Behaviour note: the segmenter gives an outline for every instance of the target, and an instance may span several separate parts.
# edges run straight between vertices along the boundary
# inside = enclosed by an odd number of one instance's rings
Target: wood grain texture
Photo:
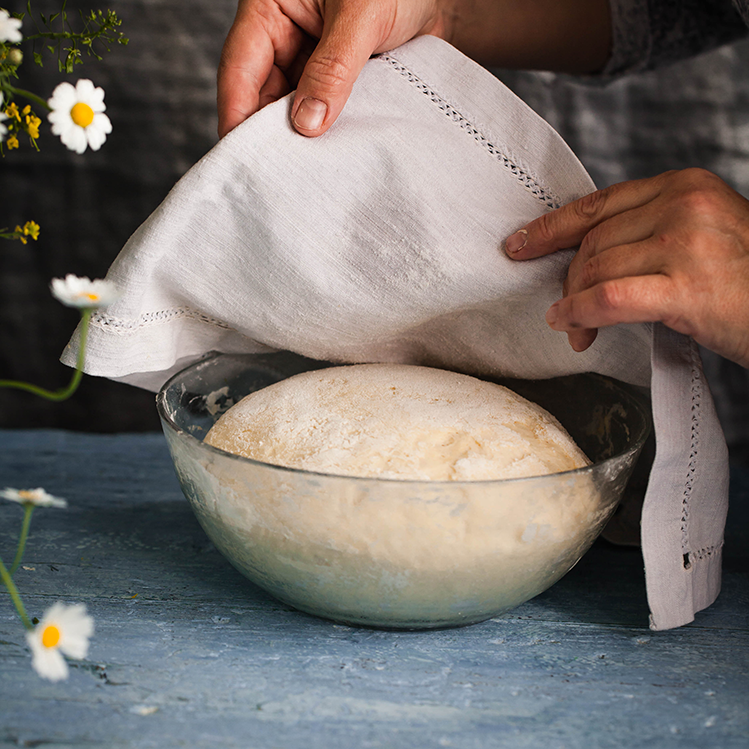
[[[392,632],[341,626],[294,611],[247,582],[216,551],[198,525],[177,484],[163,438],[158,434],[97,436],[57,431],[5,431],[0,431],[0,486],[41,487],[68,500],[68,510],[36,510],[25,561],[16,578],[30,615],[39,617],[53,601],[85,602],[97,625],[87,661],[73,662],[69,681],[51,685],[34,674],[22,628],[6,595],[0,598],[0,747],[248,747],[259,749],[454,747],[477,749],[541,747],[545,749],[669,747],[749,748],[749,558],[747,541],[749,472],[734,473],[723,591],[717,603],[688,626],[668,632],[649,632],[640,552],[597,543],[578,566],[553,588],[505,616],[466,628],[426,632]],[[11,558],[22,514],[18,505],[0,503],[0,556]]]

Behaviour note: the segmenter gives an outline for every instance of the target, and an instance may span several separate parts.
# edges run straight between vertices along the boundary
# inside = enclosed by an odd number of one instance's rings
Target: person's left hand
[[[691,336],[700,344],[749,368],[749,202],[715,175],[699,168],[670,172],[648,179],[620,183],[589,195],[538,218],[507,239],[504,247],[511,259],[526,260],[580,245],[571,263],[563,290],[564,297],[550,308],[545,318],[553,329],[567,332],[572,349],[583,351],[594,342],[598,328],[621,323],[660,322],[677,331]]]

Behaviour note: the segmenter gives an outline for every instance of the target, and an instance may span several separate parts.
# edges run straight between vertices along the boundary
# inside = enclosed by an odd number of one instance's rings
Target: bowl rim
[[[213,446],[177,425],[166,409],[166,393],[172,385],[189,371],[209,364],[224,357],[251,356],[268,356],[266,354],[211,352],[175,373],[164,382],[155,396],[157,411],[163,427],[167,427],[173,432],[212,454],[228,459],[273,470],[328,480],[340,480],[383,483],[450,487],[460,488],[474,486],[503,485],[561,477],[570,478],[596,470],[629,454],[639,452],[643,447],[653,427],[652,415],[643,403],[644,399],[624,388],[617,379],[593,372],[576,373],[605,380],[618,391],[622,393],[633,403],[640,414],[643,425],[630,446],[604,459],[579,468],[558,472],[529,476],[499,479],[459,480],[416,479],[393,477],[360,476],[328,473],[269,463],[233,453]],[[329,367],[349,365],[328,363]],[[538,382],[557,378],[539,378]]]

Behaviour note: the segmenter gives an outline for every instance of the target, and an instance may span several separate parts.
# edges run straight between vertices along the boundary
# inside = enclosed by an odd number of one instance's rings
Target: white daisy
[[[90,280],[86,277],[78,277],[69,273],[64,279],[57,278],[52,280],[51,289],[53,296],[59,301],[67,306],[88,309],[106,307],[115,301],[120,295],[118,289],[112,282],[101,279]]]
[[[89,639],[94,633],[94,619],[86,614],[86,607],[82,603],[69,606],[58,602],[49,608],[38,625],[25,635],[32,652],[32,665],[39,675],[52,681],[58,681],[68,678],[68,667],[63,655],[76,659],[84,659],[88,653]]]
[[[90,80],[80,79],[75,87],[68,82],[59,83],[48,102],[51,109],[48,118],[52,125],[51,130],[53,134],[60,136],[62,143],[69,149],[81,154],[89,147],[93,150],[98,150],[106,140],[106,135],[112,132],[112,125],[107,115],[103,114],[106,108],[104,104],[104,92],[102,88],[94,86]]]
[[[0,42],[6,42],[17,43],[22,41],[22,35],[20,30],[22,23],[21,19],[14,18],[5,10],[0,8]]]
[[[63,508],[67,507],[67,502],[63,499],[52,495],[48,493],[42,488],[18,490],[10,487],[0,491],[0,497],[12,501],[26,505],[30,504],[39,507],[54,507]]]

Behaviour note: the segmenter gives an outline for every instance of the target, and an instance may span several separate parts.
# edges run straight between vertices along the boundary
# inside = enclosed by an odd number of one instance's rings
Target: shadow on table
[[[217,551],[200,526],[186,500],[168,500],[81,511],[76,522],[86,529],[87,538],[107,556],[106,564],[122,565],[122,571],[145,596],[256,607],[271,611],[289,611],[290,607],[277,601],[243,576]],[[648,611],[642,557],[639,548],[619,547],[599,539],[574,569],[547,591],[510,612],[505,616],[543,621],[570,622],[641,628],[648,627]],[[747,535],[749,508],[749,469],[732,474],[732,502],[726,534],[723,594],[711,608],[697,615],[694,626],[725,626],[727,616],[735,618],[736,600],[747,597]]]
[[[194,602],[261,605],[266,606],[272,602],[274,608],[289,608],[273,599],[239,573],[218,551],[202,529],[186,501],[167,500],[152,503],[82,511],[77,520],[86,531],[88,546],[87,557],[93,565],[105,565],[110,587],[121,589],[126,579],[130,589],[144,599],[183,600]]]

